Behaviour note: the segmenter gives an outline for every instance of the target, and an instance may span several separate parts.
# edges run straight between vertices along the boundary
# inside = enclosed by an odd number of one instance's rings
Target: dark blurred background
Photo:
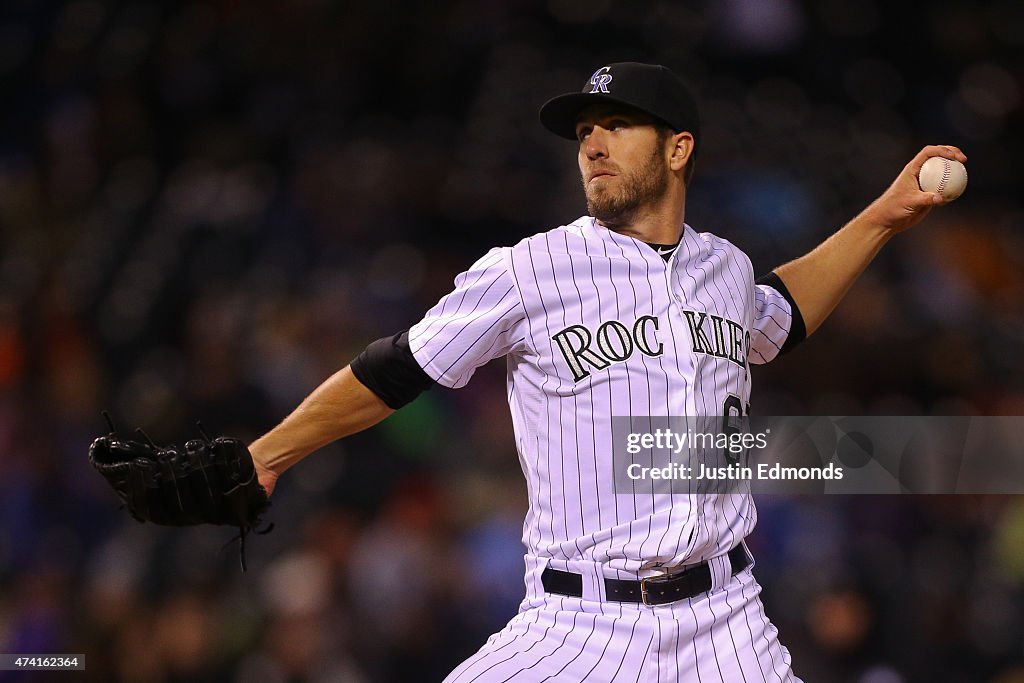
[[[194,438],[197,418],[211,431],[255,438],[370,341],[413,324],[485,250],[573,220],[584,212],[572,144],[544,132],[535,111],[551,95],[578,88],[603,63],[629,59],[663,62],[690,78],[701,94],[705,124],[687,222],[744,247],[760,273],[809,249],[872,200],[925,143],[956,144],[970,156],[967,194],[891,243],[813,340],[755,374],[754,411],[764,414],[1024,415],[1024,217],[1019,178],[1024,157],[1024,5],[1017,0],[958,2],[743,0],[684,2],[485,0],[427,3],[227,0],[189,3],[5,0],[0,16],[0,226],[0,652],[87,654],[86,679],[98,681],[437,681],[505,623],[523,595],[521,529],[525,498],[504,397],[504,364],[486,365],[464,391],[433,390],[380,426],[315,454],[285,476],[274,498],[275,533],[249,540],[249,572],[242,575],[229,529],[166,529],[132,522],[85,460],[88,443],[105,429],[101,409],[163,441]],[[806,682],[1024,681],[1024,501],[1019,497],[805,497],[760,499],[761,522],[750,540],[769,613]]]

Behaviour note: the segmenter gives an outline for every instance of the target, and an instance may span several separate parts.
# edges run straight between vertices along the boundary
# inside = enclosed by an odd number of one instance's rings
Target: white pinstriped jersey
[[[604,228],[589,216],[572,223],[491,251],[455,279],[455,287],[409,331],[409,346],[424,371],[444,387],[464,387],[478,366],[507,354],[509,399],[520,460],[528,484],[529,510],[524,525],[524,541],[531,556],[556,560],[588,560],[632,576],[653,566],[691,564],[724,554],[752,530],[757,516],[749,495],[717,494],[613,494],[612,416],[721,416],[728,399],[746,407],[750,393],[749,363],[764,363],[777,356],[792,322],[790,303],[773,288],[755,284],[750,258],[726,240],[685,227],[679,247],[667,262],[647,244]]]

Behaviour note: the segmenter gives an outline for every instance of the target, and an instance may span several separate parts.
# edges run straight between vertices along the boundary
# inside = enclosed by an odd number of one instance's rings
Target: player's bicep
[[[766,363],[792,348],[806,337],[806,331],[802,316],[787,288],[778,276],[773,272],[758,279],[755,288],[755,307],[748,360],[754,364]]]
[[[509,272],[504,249],[493,249],[456,279],[454,290],[439,301],[422,320],[409,330],[409,345],[415,359],[427,374],[439,384],[452,388],[464,386],[478,367],[493,359],[506,355],[524,341],[525,315],[520,295]]]

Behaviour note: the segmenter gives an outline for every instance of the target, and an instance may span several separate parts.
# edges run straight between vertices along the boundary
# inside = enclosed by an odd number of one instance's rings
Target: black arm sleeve
[[[806,327],[801,313],[793,297],[783,282],[773,270],[767,274],[760,277],[756,280],[756,284],[769,286],[778,291],[790,304],[792,312],[792,321],[788,336],[781,349],[780,354],[785,353],[801,342],[806,338]]]
[[[350,365],[354,376],[375,394],[389,407],[396,410],[407,404],[436,383],[427,375],[414,358],[408,343],[408,331],[403,331],[391,337],[385,337],[369,344]]]

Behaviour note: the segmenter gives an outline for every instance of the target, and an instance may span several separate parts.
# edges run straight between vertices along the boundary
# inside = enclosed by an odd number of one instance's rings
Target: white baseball
[[[965,166],[958,161],[936,156],[926,160],[921,169],[918,176],[920,188],[926,192],[940,193],[947,200],[953,200],[959,197],[965,190],[967,183],[967,174]]]

